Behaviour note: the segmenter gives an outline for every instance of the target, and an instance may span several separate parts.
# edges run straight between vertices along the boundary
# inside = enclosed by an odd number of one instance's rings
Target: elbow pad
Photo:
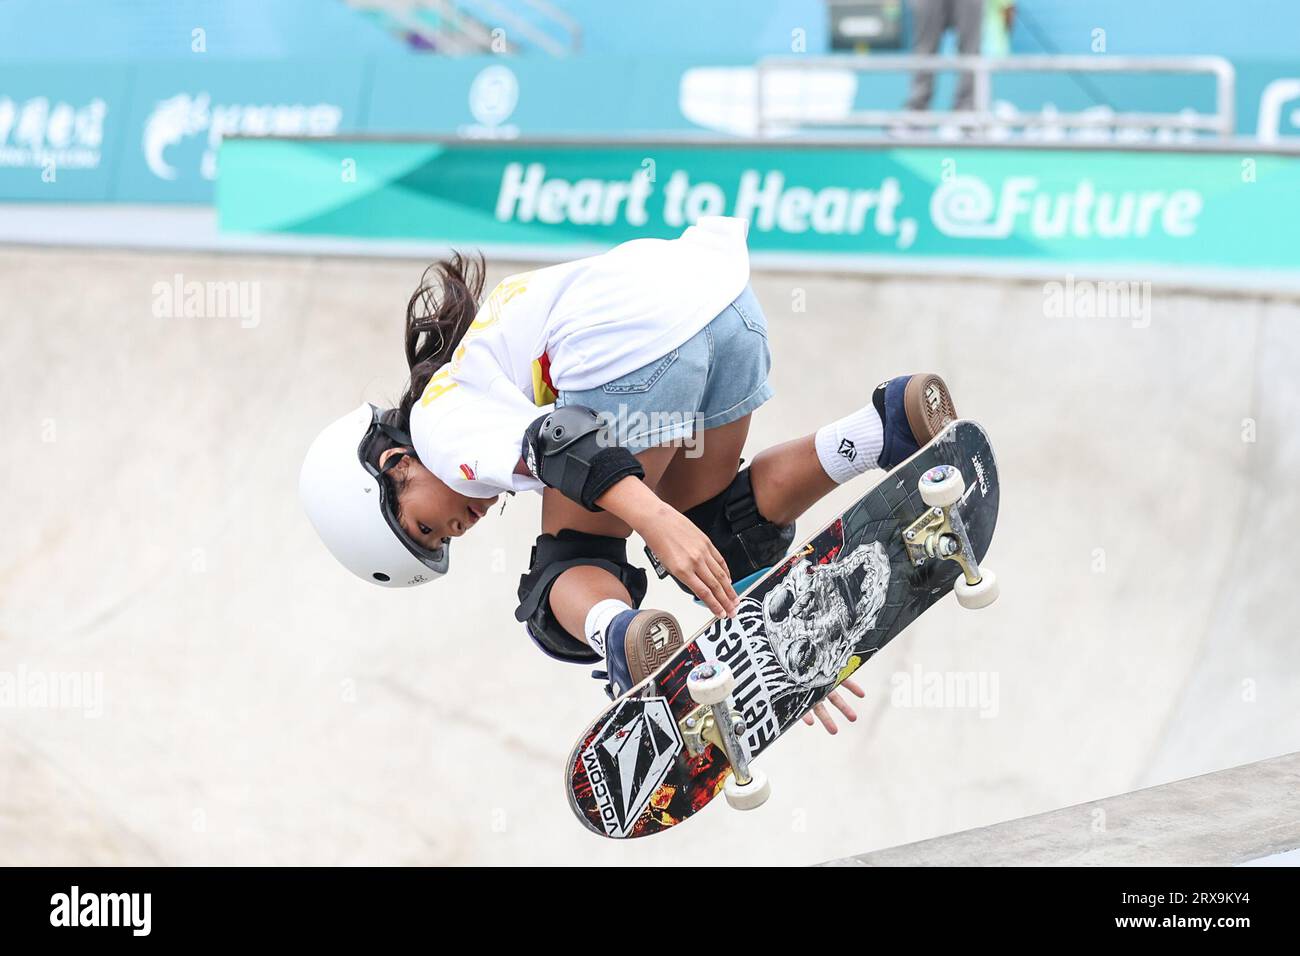
[[[615,483],[628,476],[644,477],[644,470],[631,452],[613,443],[608,429],[597,412],[584,406],[565,406],[537,419],[527,429],[522,442],[522,455],[529,471],[546,485],[593,512],[602,510],[594,503]]]

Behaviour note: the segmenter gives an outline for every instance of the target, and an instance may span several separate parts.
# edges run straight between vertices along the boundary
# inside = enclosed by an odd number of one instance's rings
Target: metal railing
[[[991,132],[1052,126],[1080,129],[1153,129],[1192,134],[1207,133],[1226,138],[1235,136],[1235,70],[1225,58],[1214,56],[1157,57],[1052,55],[1033,55],[1004,57],[905,55],[841,55],[837,56],[780,56],[763,58],[756,64],[755,105],[758,137],[770,136],[777,127],[784,131],[830,127],[855,129],[951,127],[988,136]],[[1210,75],[1215,79],[1215,112],[1211,114],[1185,109],[1175,113],[1148,113],[1102,109],[1077,112],[994,112],[992,100],[991,75],[1010,72],[1171,74]],[[876,73],[972,73],[974,110],[924,111],[900,109],[850,110],[839,116],[801,115],[797,109],[774,113],[770,97],[778,74],[847,71]]]
[[[521,0],[525,5],[531,7],[542,20],[561,34],[560,38],[555,37],[495,0],[477,0],[477,4],[491,17],[491,22],[496,26],[507,28],[507,32],[525,38],[533,47],[551,56],[562,57],[576,52],[581,46],[581,27],[572,17],[542,0]],[[517,49],[518,45],[511,43],[512,49]]]
[[[532,8],[549,24],[563,35],[566,48],[560,52],[566,54],[574,54],[581,51],[583,42],[583,31],[579,21],[547,0],[522,0],[525,4]]]

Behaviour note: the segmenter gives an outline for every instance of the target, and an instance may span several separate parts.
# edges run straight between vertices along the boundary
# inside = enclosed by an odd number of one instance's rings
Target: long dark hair
[[[406,312],[404,343],[410,378],[396,409],[396,424],[403,430],[408,430],[410,411],[435,372],[448,362],[477,312],[485,281],[485,262],[481,254],[468,255],[454,251],[450,258],[437,261],[426,269],[416,290],[409,300]]]

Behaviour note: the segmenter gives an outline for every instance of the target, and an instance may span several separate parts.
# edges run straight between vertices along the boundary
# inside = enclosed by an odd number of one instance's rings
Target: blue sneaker
[[[876,464],[882,469],[889,470],[915,453],[957,417],[953,400],[944,380],[936,374],[922,373],[896,377],[878,386],[871,399],[883,423],[883,447]]]
[[[616,616],[607,627],[605,643],[607,671],[595,671],[592,676],[607,681],[607,691],[612,699],[622,696],[661,667],[684,643],[683,632],[675,617],[668,612],[650,609],[638,610],[629,609]]]

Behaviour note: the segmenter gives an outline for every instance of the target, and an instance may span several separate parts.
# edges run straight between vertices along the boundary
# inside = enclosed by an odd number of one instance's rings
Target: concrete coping
[[[828,866],[1214,866],[1247,864],[1269,857],[1287,861],[1300,855],[1286,853],[1300,847],[1300,753],[1294,753],[1019,819],[828,862]]]

